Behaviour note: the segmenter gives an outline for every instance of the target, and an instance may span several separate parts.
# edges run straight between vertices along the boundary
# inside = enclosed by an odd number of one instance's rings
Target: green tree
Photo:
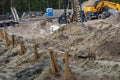
[[[18,12],[20,13],[31,10],[32,11],[41,11],[39,10],[46,11],[44,10],[48,7],[51,7],[55,9],[63,8],[63,0],[13,0],[14,1],[14,5]],[[11,4],[10,2],[11,0],[0,0],[0,14],[5,13],[6,13],[10,12],[10,8]],[[120,0],[111,0],[111,1],[116,3],[120,3]],[[86,0],[81,0],[84,1]]]

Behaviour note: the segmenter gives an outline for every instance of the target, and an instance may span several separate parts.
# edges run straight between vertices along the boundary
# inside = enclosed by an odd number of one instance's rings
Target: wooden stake
[[[68,53],[70,52],[66,52],[65,55],[65,69],[64,76],[64,80],[68,80],[69,73],[72,77],[72,80],[76,80],[76,79],[69,66],[69,54]]]
[[[64,80],[67,80],[67,78],[69,74],[68,69],[69,63],[68,58],[69,60],[68,53],[65,53],[65,67],[64,76]]]
[[[14,42],[16,48],[17,45],[17,40],[15,36],[15,41]]]
[[[12,35],[12,48],[16,47],[17,45],[17,43],[15,39],[15,35]]]
[[[54,74],[58,72],[58,68],[55,60],[54,51],[52,50],[50,50],[50,54],[51,64],[51,70],[53,74]]]
[[[7,48],[10,44],[10,41],[8,37],[8,35],[5,31],[5,36],[6,46]]]
[[[39,55],[37,49],[37,45],[35,43],[34,48],[34,59],[35,63],[39,58]]]
[[[25,53],[25,48],[24,43],[25,42],[21,41],[21,55],[24,55]]]
[[[0,38],[4,38],[3,30],[1,28],[0,31]]]

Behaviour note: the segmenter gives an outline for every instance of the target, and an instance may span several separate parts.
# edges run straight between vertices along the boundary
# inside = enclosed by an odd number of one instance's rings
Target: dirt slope
[[[103,20],[93,20],[95,21],[90,21],[83,24],[79,23],[71,23],[66,26],[61,27],[60,29],[51,34],[51,33],[48,34],[43,37],[39,35],[39,31],[37,32],[36,33],[37,29],[41,29],[41,26],[37,26],[33,27],[32,26],[28,27],[17,27],[10,29],[12,28],[6,28],[4,29],[10,33],[8,34],[16,32],[16,37],[18,41],[18,45],[14,48],[13,49],[11,45],[7,48],[4,44],[6,39],[1,38],[0,41],[0,80],[52,80],[63,80],[64,76],[64,65],[63,60],[62,60],[66,51],[69,51],[70,57],[70,62],[69,64],[72,71],[75,75],[76,76],[76,80],[119,80],[120,78],[120,57],[119,59],[120,53],[120,24],[118,23],[116,24],[108,23]],[[50,69],[50,60],[49,49],[53,49],[55,51],[55,55],[56,61],[60,69],[60,71],[55,75],[51,74]],[[36,42],[38,47],[37,49],[40,56],[40,57],[37,62],[34,62],[34,52],[33,45],[36,44]],[[24,47],[25,45],[26,54],[22,55],[20,55],[20,49],[21,51],[20,45],[20,41],[24,41],[25,43]],[[23,34],[23,38],[22,39],[18,36],[22,36]],[[30,33],[35,35],[28,35],[31,34],[27,32],[32,32]],[[19,33],[19,30],[23,32]],[[11,41],[11,36],[9,36],[9,37]],[[36,35],[37,37],[34,36]],[[29,39],[27,38],[30,37]]]

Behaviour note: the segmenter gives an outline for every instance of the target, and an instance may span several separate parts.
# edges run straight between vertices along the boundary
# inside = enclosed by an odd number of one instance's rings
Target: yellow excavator
[[[85,16],[86,21],[90,20],[94,18],[103,19],[110,16],[112,14],[116,15],[120,13],[120,4],[114,3],[109,1],[103,0],[94,0],[92,5],[89,5],[83,8],[83,9]]]
[[[90,0],[86,2],[87,5],[81,8],[80,7],[81,3],[80,5],[78,0],[71,0],[73,4],[73,16],[74,14],[73,18],[75,18],[75,20],[79,22],[79,21],[83,22],[84,21],[88,21],[94,19],[104,19],[108,17],[112,14],[116,15],[120,14],[120,4],[116,3],[106,0]],[[67,21],[66,16],[67,15],[63,14],[59,17],[58,22],[61,23],[66,23]],[[63,0],[66,1],[66,2],[64,2],[64,5],[66,5],[66,3],[68,4],[68,0]]]

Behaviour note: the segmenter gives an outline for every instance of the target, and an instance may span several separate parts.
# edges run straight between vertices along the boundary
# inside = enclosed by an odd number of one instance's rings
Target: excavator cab
[[[100,13],[99,12],[98,19],[104,19],[110,16],[111,15],[108,10],[110,9],[108,7],[104,7]]]
[[[97,19],[99,14],[99,13],[98,9],[96,9],[98,6],[100,2],[100,0],[94,0],[94,1],[83,8],[83,9],[85,13],[85,21],[88,21],[92,19]]]

